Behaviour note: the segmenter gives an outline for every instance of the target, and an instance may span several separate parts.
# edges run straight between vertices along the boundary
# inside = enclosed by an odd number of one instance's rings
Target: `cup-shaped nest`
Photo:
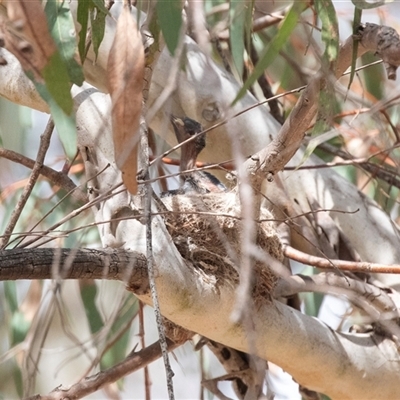
[[[269,266],[271,259],[283,261],[282,245],[274,225],[272,213],[263,208],[256,223],[256,235],[252,248],[243,249],[243,231],[245,222],[241,217],[241,211],[237,195],[233,192],[229,193],[216,193],[203,195],[195,194],[176,195],[164,197],[162,200],[169,212],[165,213],[165,223],[176,247],[184,259],[190,263],[201,276],[209,282],[215,284],[216,291],[221,284],[230,284],[235,288],[239,281],[239,273],[243,259],[242,254],[245,252],[251,255],[253,263],[253,298],[256,303],[258,298],[269,299],[278,279]]]

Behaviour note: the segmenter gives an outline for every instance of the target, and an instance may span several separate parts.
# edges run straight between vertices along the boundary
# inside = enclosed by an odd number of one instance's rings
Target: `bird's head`
[[[200,123],[188,117],[180,118],[171,115],[170,119],[173,126],[174,130],[178,143],[181,143],[201,132],[203,129]],[[206,135],[202,134],[192,141],[183,146],[189,148],[190,153],[195,153],[196,157],[204,148],[206,144],[205,136]],[[181,150],[184,151],[184,149]]]

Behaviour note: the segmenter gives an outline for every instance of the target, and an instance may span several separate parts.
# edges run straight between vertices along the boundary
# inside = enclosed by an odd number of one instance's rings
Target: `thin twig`
[[[30,196],[37,180],[40,174],[48,148],[50,144],[50,140],[54,127],[54,123],[51,116],[44,131],[40,138],[40,143],[38,152],[37,157],[28,182],[24,189],[16,206],[12,214],[9,222],[6,228],[3,236],[0,242],[0,248],[4,249],[7,245],[12,232],[13,231],[24,208],[24,207]]]
[[[161,356],[160,342],[156,342],[146,348],[129,355],[125,360],[106,370],[89,377],[84,380],[69,387],[70,388],[59,387],[47,395],[35,395],[25,399],[26,400],[66,400],[64,399],[74,400],[82,398],[90,394],[95,392],[109,384],[114,382],[142,368],[157,359]],[[180,346],[180,343],[174,343],[167,339],[167,351],[171,351]]]
[[[45,165],[43,165],[40,171],[40,174],[49,180],[53,184],[60,187],[65,190],[71,193],[71,195],[74,199],[84,203],[88,201],[87,195],[69,178],[67,174],[55,170]],[[35,165],[35,161],[21,154],[15,152],[11,150],[2,148],[0,146],[0,156],[9,160],[20,164],[30,169],[33,169]]]
[[[145,349],[145,340],[144,319],[144,305],[139,299],[139,332],[138,334],[139,336],[142,349]],[[144,368],[145,391],[145,399],[147,400],[151,400],[151,382],[149,373],[149,369],[146,365]]]
[[[344,260],[327,259],[307,254],[284,244],[283,249],[284,255],[289,258],[310,266],[323,269],[329,269],[336,268],[342,271],[346,271],[370,273],[377,273],[400,274],[400,265],[397,264],[389,265],[375,263],[346,261]]]
[[[152,188],[151,183],[146,183],[143,192],[144,198],[144,209],[146,224],[146,253],[149,283],[156,321],[159,337],[160,344],[164,362],[166,374],[167,386],[169,400],[174,400],[174,392],[172,379],[174,375],[169,361],[167,340],[159,303],[158,295],[155,282],[155,268],[153,256],[152,237]],[[147,135],[147,130],[141,128],[141,146],[142,158],[146,158],[147,164],[145,167],[145,179],[149,179],[149,149]]]

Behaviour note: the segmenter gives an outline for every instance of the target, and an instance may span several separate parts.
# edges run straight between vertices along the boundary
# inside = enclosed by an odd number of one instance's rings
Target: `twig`
[[[279,297],[289,297],[301,292],[316,292],[332,294],[344,296],[356,306],[363,310],[371,318],[372,322],[379,323],[385,330],[398,338],[400,334],[399,326],[393,321],[400,317],[398,307],[390,296],[383,289],[368,283],[348,277],[341,277],[334,273],[321,273],[313,276],[300,275],[295,275],[279,280],[274,290],[274,296]]]
[[[285,122],[276,138],[265,148],[247,160],[246,167],[252,179],[252,185],[258,189],[265,178],[273,180],[276,173],[282,170],[301,145],[305,134],[318,109],[318,98],[320,91],[325,89],[327,78],[322,68],[311,81],[303,92],[288,118]],[[400,61],[393,49],[399,47],[399,37],[395,35],[393,29],[372,24],[367,24],[359,28],[359,36],[358,57],[370,50],[378,53],[388,66],[399,65]],[[353,35],[341,47],[333,76],[338,79],[351,64],[353,44]],[[391,68],[388,76],[393,79],[393,68]],[[387,33],[388,29],[393,34],[389,37]]]
[[[146,366],[161,356],[160,342],[156,342],[151,345],[143,349],[128,356],[125,360],[106,370],[98,373],[80,382],[75,384],[68,388],[59,387],[57,388],[47,395],[35,395],[25,399],[26,400],[66,400],[64,399],[74,400],[82,398],[97,391],[105,386],[118,380]],[[172,351],[181,345],[179,343],[174,343],[167,339],[167,352]]]
[[[329,153],[348,161],[343,162],[327,163],[323,165],[313,166],[311,167],[329,167],[343,165],[352,165],[356,164],[366,171],[374,175],[374,177],[378,178],[382,180],[395,187],[400,188],[400,177],[398,173],[394,170],[390,170],[385,168],[381,165],[369,162],[369,160],[377,155],[390,151],[390,149],[386,149],[379,152],[370,156],[358,159],[328,143],[322,143],[317,147]],[[399,147],[400,143],[393,146],[392,149]],[[310,169],[310,166],[306,167],[303,167]],[[286,169],[290,170],[290,167]],[[301,169],[302,167],[298,168]]]
[[[365,282],[348,277],[344,278],[334,273],[328,272],[323,272],[316,275],[310,276],[299,274],[288,277],[284,279],[280,279],[274,289],[274,297],[289,297],[295,294],[303,292],[318,292],[333,293],[345,296],[359,305],[359,300],[360,296],[364,297],[364,301],[372,303],[376,303],[381,312],[393,311],[396,307],[393,301],[384,290]]]
[[[144,305],[139,299],[139,332],[138,334],[139,336],[142,349],[145,349],[145,340],[144,319]],[[145,366],[144,369],[145,391],[145,399],[147,400],[151,400],[151,382],[149,374],[149,370],[147,366]]]
[[[58,186],[71,193],[71,196],[76,200],[85,203],[88,201],[87,195],[69,178],[67,174],[55,170],[45,165],[43,165],[40,171],[41,176],[42,175],[55,185]],[[33,169],[35,165],[35,161],[25,156],[8,149],[0,148],[0,156],[9,160],[20,164],[30,169]]]
[[[144,211],[146,223],[146,253],[148,272],[149,283],[159,337],[160,344],[165,367],[169,400],[174,400],[173,378],[174,374],[170,365],[168,354],[168,347],[164,324],[163,323],[155,280],[155,267],[153,258],[152,235],[152,188],[151,183],[146,183],[143,192],[144,198]],[[142,159],[146,158],[147,165],[144,167],[145,171],[145,179],[149,179],[149,151],[147,135],[147,131],[141,125],[141,145]]]
[[[397,264],[389,265],[365,262],[357,262],[341,260],[328,259],[310,255],[295,249],[289,245],[284,245],[283,250],[285,256],[294,260],[313,267],[324,269],[331,269],[334,267],[342,271],[346,271],[370,273],[377,273],[400,274],[400,265]]]
[[[7,245],[12,232],[13,231],[24,208],[24,207],[30,196],[37,180],[40,174],[44,161],[44,159],[50,144],[50,140],[54,127],[54,123],[51,117],[50,118],[44,132],[41,136],[39,148],[35,164],[33,168],[28,182],[23,191],[14,211],[13,211],[9,222],[6,228],[3,236],[0,242],[0,249],[4,249]]]

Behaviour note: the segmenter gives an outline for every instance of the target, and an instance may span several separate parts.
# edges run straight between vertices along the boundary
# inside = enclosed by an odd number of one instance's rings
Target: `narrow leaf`
[[[253,72],[246,81],[241,89],[232,103],[232,105],[236,103],[256,81],[259,77],[272,62],[287,41],[290,35],[293,31],[297,23],[298,18],[302,10],[304,5],[303,1],[296,1],[293,5],[283,21],[279,31],[261,55],[259,61],[255,67]]]
[[[70,85],[68,72],[58,52],[55,52],[49,59],[49,63],[42,69],[42,74],[49,92],[60,108],[68,115],[72,114],[73,108],[73,101],[70,92]]]
[[[244,31],[246,15],[246,0],[232,0],[230,3],[230,43],[233,60],[239,75],[241,77],[243,73],[243,65],[245,44],[244,43]]]
[[[302,159],[296,169],[303,165],[308,159],[314,151],[319,144],[326,142],[338,136],[339,134],[338,129],[334,129],[329,131],[315,137],[310,140],[309,141],[303,155]]]
[[[106,15],[110,13],[109,12],[107,8],[105,7],[104,0],[92,0],[93,2],[93,3],[98,10],[99,11]]]
[[[62,143],[67,156],[71,159],[75,156],[77,148],[76,127],[74,114],[70,115],[66,114],[52,97],[48,89],[45,85],[39,83],[35,83],[36,89],[42,97],[49,105],[51,114],[54,120],[55,125],[61,142]]]
[[[92,41],[94,53],[96,58],[97,58],[100,45],[104,37],[105,30],[106,16],[107,14],[100,10],[95,7],[90,13],[90,17],[92,32]]]
[[[89,322],[90,330],[92,334],[96,333],[104,326],[102,318],[96,304],[97,287],[94,281],[80,281],[80,293],[84,307],[88,322]]]
[[[348,89],[350,89],[350,87],[353,81],[355,74],[356,65],[358,49],[358,40],[353,40],[353,49],[352,53],[351,70],[349,80]],[[357,33],[361,22],[362,14],[362,10],[359,8],[355,7],[354,13],[353,24],[353,35]]]
[[[135,21],[130,12],[128,7],[124,7],[117,23],[115,38],[109,54],[107,71],[109,91],[112,102],[112,115],[113,137],[116,163],[122,173],[125,186],[134,195],[137,191],[137,182],[136,178],[137,168],[137,154],[138,136],[142,106],[142,93],[145,63],[144,50],[141,37]]]
[[[337,60],[339,49],[339,34],[337,16],[336,11],[331,0],[316,0],[315,4],[317,9],[318,15],[321,20],[322,24],[322,30],[321,34],[322,40],[325,44],[325,50],[323,58],[327,63],[331,63]]]
[[[82,65],[86,57],[86,36],[88,27],[89,11],[91,2],[87,0],[78,0],[77,17],[77,22],[81,25],[81,29],[78,36],[79,36],[78,48]]]
[[[60,2],[56,0],[48,0],[45,7],[45,11],[47,18],[50,32],[58,48],[62,60],[66,66],[70,81],[78,85],[83,85],[84,77],[81,67],[75,58],[75,53],[77,46],[75,36],[70,33],[75,31],[74,23],[71,12],[69,7],[69,3],[65,1]]]
[[[156,5],[156,9],[159,22],[160,26],[162,32],[168,49],[173,56],[175,51],[177,47],[181,28],[182,24],[182,2],[179,0],[158,0]]]

